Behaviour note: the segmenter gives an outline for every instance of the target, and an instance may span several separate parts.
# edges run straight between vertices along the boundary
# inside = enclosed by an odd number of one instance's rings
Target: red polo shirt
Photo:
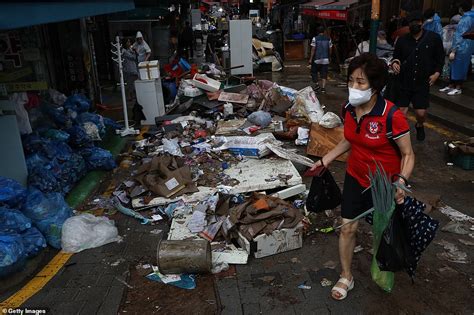
[[[344,135],[351,145],[351,150],[347,162],[347,172],[352,176],[364,187],[370,187],[370,181],[368,177],[369,171],[369,167],[374,173],[376,166],[375,161],[380,162],[386,172],[389,176],[400,173],[401,158],[399,152],[386,136],[386,123],[389,110],[394,104],[379,96],[375,105],[371,112],[362,116],[358,123],[353,106],[348,103],[345,105],[344,128]],[[392,121],[392,132],[394,140],[410,133],[408,122],[404,114],[399,109],[393,114]]]

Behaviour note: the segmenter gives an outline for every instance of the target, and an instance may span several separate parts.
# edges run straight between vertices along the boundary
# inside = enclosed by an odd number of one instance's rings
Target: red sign
[[[348,17],[348,13],[347,10],[322,10],[308,9],[304,9],[303,12],[304,15],[308,15],[317,17],[323,19],[341,20],[346,21]]]

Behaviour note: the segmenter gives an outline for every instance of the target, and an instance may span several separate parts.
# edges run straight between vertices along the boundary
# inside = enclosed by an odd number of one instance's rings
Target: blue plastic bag
[[[11,207],[15,207],[25,199],[26,195],[26,189],[20,184],[16,181],[12,179],[0,176],[0,204],[5,204]]]
[[[0,234],[9,233],[18,233],[25,230],[29,229],[31,226],[31,220],[24,215],[23,213],[16,209],[12,209],[4,207],[0,207]]]
[[[110,151],[97,147],[92,147],[90,148],[82,148],[79,152],[82,156],[86,162],[86,164],[89,170],[111,170],[117,167],[117,165],[113,156]]]
[[[88,112],[83,112],[85,113],[81,113],[78,117],[77,120],[81,125],[85,123],[90,122],[97,126],[99,132],[99,136],[102,137],[104,136],[106,132],[106,128],[105,126],[103,117],[100,115]]]
[[[47,158],[38,154],[33,154],[26,157],[26,161],[28,172],[28,185],[38,189],[44,192],[53,192],[61,190],[61,185],[58,181],[55,175],[54,168],[55,170],[54,162],[49,161]]]
[[[82,126],[76,125],[66,130],[70,135],[69,144],[70,142],[71,146],[78,147],[89,145],[91,145],[92,142],[86,131]]]
[[[4,234],[0,235],[0,269],[12,265],[19,260],[25,257],[25,250],[24,246],[23,241],[20,235],[16,233],[9,234]]]
[[[86,112],[90,109],[91,103],[91,102],[85,95],[81,94],[75,94],[67,98],[63,105],[66,109],[74,111],[78,113]]]
[[[111,128],[113,130],[119,130],[123,128],[124,127],[112,119],[107,117],[103,117],[103,121],[104,123],[107,128]]]
[[[59,193],[54,193],[44,194],[35,189],[29,189],[25,203],[22,209],[23,213],[32,220],[33,224],[43,233],[49,245],[56,248],[61,248],[61,233],[62,225],[66,219],[72,216],[72,210],[65,201],[63,196]]]
[[[28,258],[36,256],[37,254],[47,246],[46,240],[40,231],[36,227],[32,227],[20,234],[22,238],[25,251],[25,254]]]
[[[70,136],[67,132],[61,130],[55,129],[50,129],[45,132],[44,131],[44,136],[52,140],[58,141],[67,142]]]

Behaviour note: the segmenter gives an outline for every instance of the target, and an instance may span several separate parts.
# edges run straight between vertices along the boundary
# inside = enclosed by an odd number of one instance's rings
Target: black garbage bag
[[[376,257],[378,265],[381,271],[388,271],[395,272],[403,270],[409,271],[407,270],[416,263],[416,258],[414,253],[410,244],[410,236],[408,232],[407,224],[403,217],[403,212],[404,204],[396,206],[394,213],[388,225],[384,231],[377,253]]]
[[[315,212],[322,212],[322,211],[335,208],[341,204],[342,197],[341,196],[341,191],[339,187],[335,181],[329,170],[325,168],[319,176],[315,176],[313,177],[308,196],[306,202],[306,207],[308,211]]]

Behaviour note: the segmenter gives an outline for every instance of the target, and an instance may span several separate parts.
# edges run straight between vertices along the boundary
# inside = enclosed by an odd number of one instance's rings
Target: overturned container
[[[159,243],[157,251],[157,262],[160,272],[164,274],[175,274],[186,273],[201,274],[210,273],[212,265],[211,252],[211,247],[209,242],[205,240],[164,240]]]

